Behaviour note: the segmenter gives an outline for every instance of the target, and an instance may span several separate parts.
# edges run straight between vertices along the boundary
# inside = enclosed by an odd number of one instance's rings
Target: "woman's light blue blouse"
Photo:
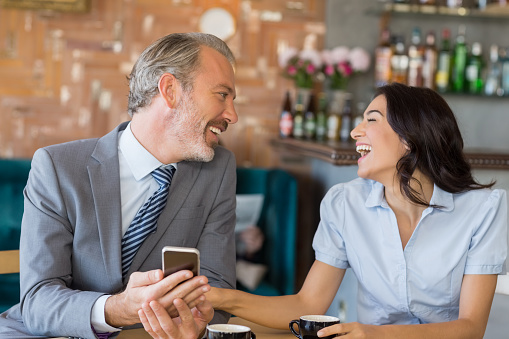
[[[367,324],[410,324],[451,321],[458,318],[460,290],[464,274],[505,274],[505,261],[507,254],[507,212],[506,191],[498,189],[492,190],[486,189],[454,194],[446,192],[435,186],[431,202],[444,208],[426,208],[404,251],[395,216],[385,200],[383,185],[377,182],[359,178],[347,183],[338,184],[331,188],[323,199],[320,209],[321,220],[313,241],[313,246],[317,260],[338,268],[351,268],[359,281],[358,298],[358,321]]]

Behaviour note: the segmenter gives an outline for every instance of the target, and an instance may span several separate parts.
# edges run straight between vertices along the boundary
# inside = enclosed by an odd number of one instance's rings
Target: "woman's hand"
[[[357,338],[361,339],[374,338],[381,339],[383,338],[382,333],[379,332],[380,327],[375,325],[369,325],[361,324],[357,322],[353,322],[349,323],[344,323],[330,326],[325,328],[321,330],[317,333],[319,337],[324,337],[332,335],[341,337],[341,339],[346,338]]]
[[[210,302],[205,300],[192,309],[181,299],[175,299],[173,303],[180,317],[172,318],[161,304],[156,301],[152,301],[149,303],[144,303],[138,314],[146,332],[148,332],[153,338],[160,339],[196,339],[201,337],[208,323],[212,320],[214,312]]]

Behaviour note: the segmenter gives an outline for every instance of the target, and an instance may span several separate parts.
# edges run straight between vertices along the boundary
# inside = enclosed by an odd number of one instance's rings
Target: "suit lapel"
[[[158,219],[157,228],[156,232],[148,236],[138,251],[134,258],[127,276],[138,270],[161,239],[182,206],[188,195],[191,191],[198,177],[202,166],[202,162],[184,162],[179,163],[171,184],[167,202],[165,207]]]
[[[126,122],[99,140],[93,153],[92,158],[88,167],[89,177],[92,190],[98,226],[98,230],[102,255],[110,283],[113,287],[113,290],[118,290],[122,288],[121,257],[121,250],[122,228],[119,167],[118,156],[118,135],[119,131],[124,129],[127,124]]]

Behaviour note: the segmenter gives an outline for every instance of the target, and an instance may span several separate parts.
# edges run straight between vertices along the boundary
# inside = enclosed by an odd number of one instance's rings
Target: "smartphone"
[[[181,270],[191,270],[194,276],[198,276],[200,269],[200,254],[198,249],[194,248],[185,247],[181,247],[165,246],[162,250],[162,263],[164,275],[165,277],[171,274]]]

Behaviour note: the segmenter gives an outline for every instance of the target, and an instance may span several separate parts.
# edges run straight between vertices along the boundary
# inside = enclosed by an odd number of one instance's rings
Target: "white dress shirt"
[[[137,212],[159,187],[155,179],[152,177],[151,172],[161,166],[169,166],[162,163],[158,160],[140,144],[131,131],[129,123],[124,131],[119,134],[118,152],[120,176],[122,227],[122,236],[126,233]],[[92,325],[97,332],[114,332],[119,331],[122,329],[112,327],[107,324],[105,320],[104,308],[106,300],[111,295],[104,295],[97,300],[92,310],[91,321]],[[177,169],[177,163],[171,164]]]

